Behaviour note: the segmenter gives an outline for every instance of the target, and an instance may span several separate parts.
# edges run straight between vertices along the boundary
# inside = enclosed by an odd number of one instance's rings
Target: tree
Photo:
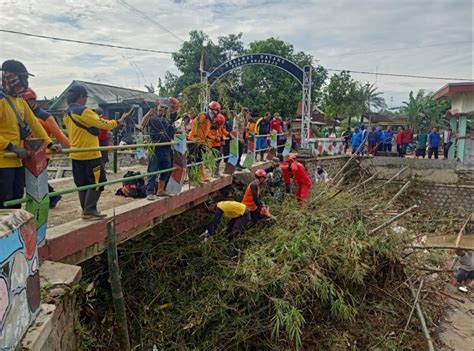
[[[450,103],[444,100],[438,102],[432,98],[432,94],[428,94],[423,90],[419,90],[415,96],[412,90],[410,93],[408,101],[404,101],[402,111],[408,118],[408,123],[410,127],[414,129],[415,132],[421,129],[428,129],[434,127],[439,127],[443,125],[446,111],[450,108]]]

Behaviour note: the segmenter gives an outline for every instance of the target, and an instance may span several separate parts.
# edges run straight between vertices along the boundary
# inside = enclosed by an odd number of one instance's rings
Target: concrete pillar
[[[450,160],[456,159],[457,147],[457,143],[458,142],[454,141],[450,148],[449,152],[448,153],[448,159],[452,159]],[[453,133],[457,134],[458,124],[458,119],[456,118],[450,118],[450,126],[453,131]]]
[[[15,350],[28,328],[34,321],[40,309],[40,283],[36,228],[33,216],[24,210],[0,210],[0,350]]]
[[[27,201],[26,206],[26,210],[32,214],[36,220],[37,242],[38,246],[42,246],[45,240],[49,208],[48,185],[47,160],[46,146],[43,140],[37,139],[33,139],[26,142],[25,146],[30,152],[30,156],[23,162],[25,167],[26,195]]]
[[[465,115],[460,115],[459,119],[458,130],[457,135],[460,137],[465,137],[466,135],[467,123],[467,116]],[[458,153],[457,155],[461,162],[464,162],[465,150],[465,139],[463,138],[458,140],[457,141],[457,147]]]

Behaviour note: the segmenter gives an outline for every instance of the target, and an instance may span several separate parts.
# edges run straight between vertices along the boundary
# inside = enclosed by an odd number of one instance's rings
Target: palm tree
[[[422,128],[440,127],[444,122],[444,117],[446,112],[450,106],[448,101],[437,101],[432,98],[432,94],[428,94],[423,90],[419,90],[415,96],[411,90],[408,101],[404,101],[402,111],[408,118],[409,126],[414,129],[415,132]]]
[[[370,84],[368,83],[364,85],[358,83],[359,99],[361,106],[361,116],[360,123],[364,122],[363,121],[363,114],[372,112],[372,110],[378,110],[385,109],[387,106],[385,100],[382,96],[383,93],[377,90],[374,83]]]

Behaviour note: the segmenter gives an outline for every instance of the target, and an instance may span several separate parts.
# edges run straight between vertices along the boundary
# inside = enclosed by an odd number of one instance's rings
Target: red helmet
[[[258,169],[257,171],[256,169],[255,176],[258,177],[266,177],[267,175],[266,171],[262,169]]]
[[[221,107],[221,105],[216,101],[211,101],[208,106],[209,109],[211,110],[220,111]]]
[[[179,111],[180,107],[180,104],[178,99],[174,97],[171,97],[168,99],[169,103],[169,108],[170,112],[175,112]]]
[[[225,122],[225,117],[221,114],[220,113],[216,116],[215,121],[216,123],[220,125],[223,125]]]
[[[28,101],[31,100],[37,100],[37,96],[33,89],[29,88],[27,88],[23,94],[22,96],[24,100]]]

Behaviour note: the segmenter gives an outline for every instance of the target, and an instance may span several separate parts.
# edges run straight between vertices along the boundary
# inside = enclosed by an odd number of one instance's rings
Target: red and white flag
[[[205,62],[203,54],[201,56],[199,69],[201,73],[202,72],[205,72],[204,68]]]

